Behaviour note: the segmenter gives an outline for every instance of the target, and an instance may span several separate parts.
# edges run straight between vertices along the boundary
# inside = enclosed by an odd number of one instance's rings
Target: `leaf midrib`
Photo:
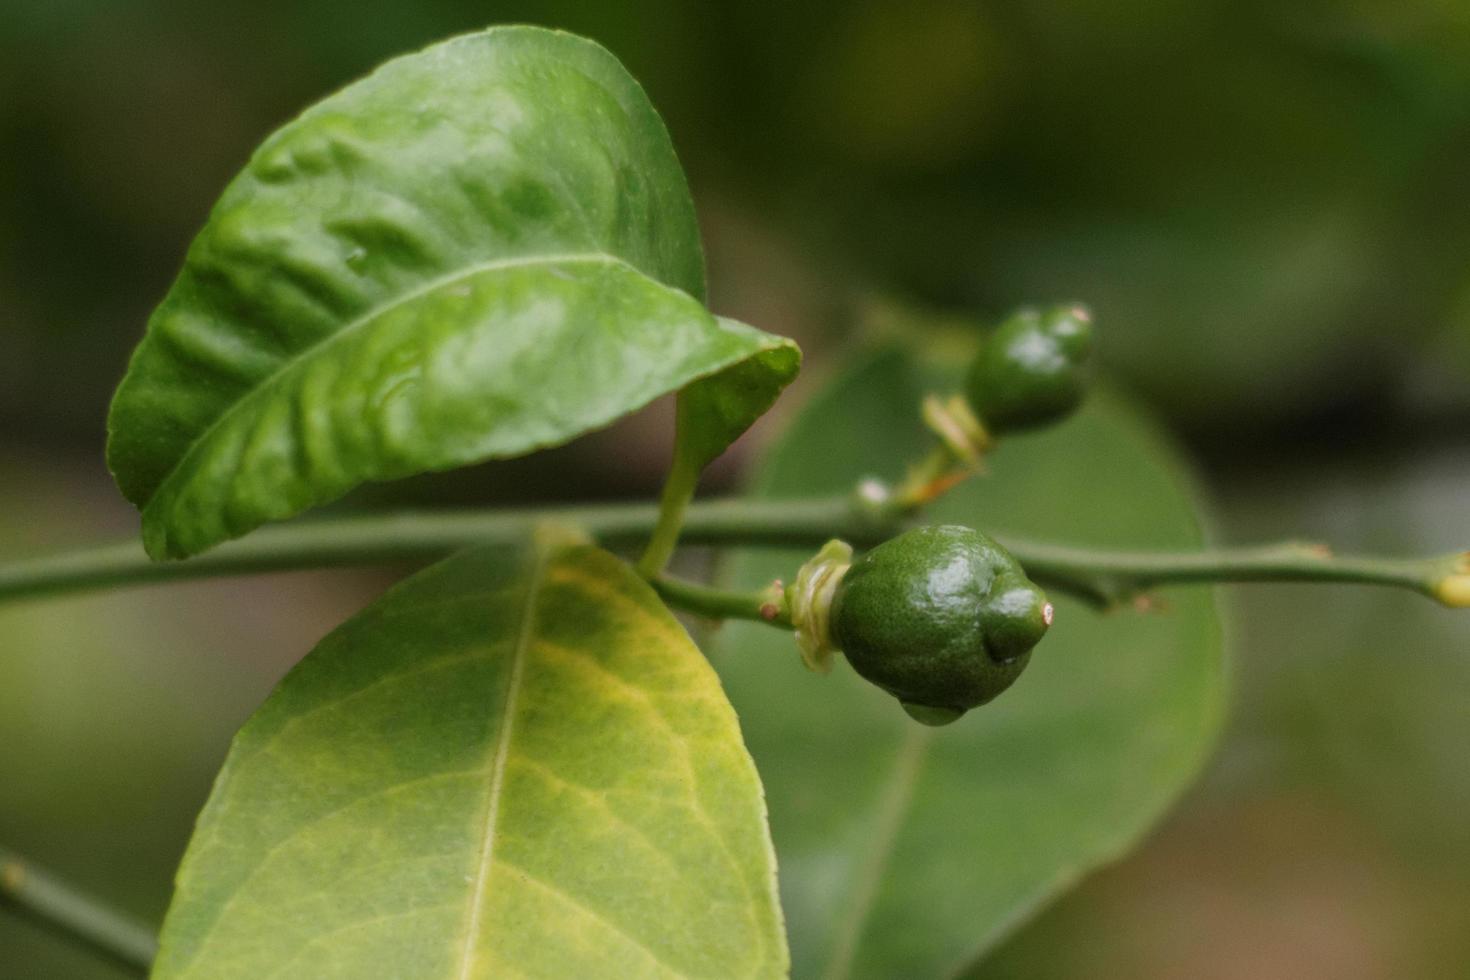
[[[501,797],[514,731],[515,713],[534,631],[539,594],[550,558],[547,548],[537,548],[527,583],[520,624],[513,650],[511,669],[495,750],[489,764],[490,782],[482,825],[482,838],[477,871],[471,885],[471,902],[457,975],[460,980],[468,980],[472,975],[477,950],[487,882],[495,859],[494,852]]]
[[[430,281],[391,300],[376,306],[289,357],[251,389],[227,407],[193,438],[171,467],[168,474],[141,505],[146,509],[162,496],[194,456],[226,422],[297,366],[390,312],[438,290],[485,272],[529,266],[595,263],[633,267],[615,256],[604,252],[580,252],[500,259],[475,264]]]
[[[919,775],[933,736],[930,730],[907,725],[891,770],[879,799],[872,846],[858,870],[847,912],[837,926],[831,957],[823,974],[824,980],[846,980],[851,974],[853,962],[862,937],[862,929],[876,904],[883,876],[902,828],[904,818],[912,803]]]

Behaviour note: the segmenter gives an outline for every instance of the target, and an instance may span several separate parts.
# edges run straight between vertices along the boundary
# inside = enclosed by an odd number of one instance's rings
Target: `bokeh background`
[[[876,310],[910,303],[985,320],[1027,300],[1082,299],[1096,310],[1106,366],[1165,419],[1204,473],[1217,538],[1231,542],[1308,535],[1348,548],[1430,553],[1470,545],[1470,5],[1461,0],[903,0],[251,0],[0,0],[0,560],[133,533],[136,524],[102,467],[105,407],[131,348],[218,192],[265,133],[386,57],[487,23],[534,22],[586,33],[611,48],[650,91],[689,170],[705,231],[716,309],[803,341],[810,365],[789,403],[820,381]],[[1470,961],[1470,622],[1410,596],[1351,589],[1252,587],[1227,590],[1237,701],[1219,755],[1199,785],[1145,846],[1024,927],[986,966],[995,977],[1332,978],[1465,977]],[[148,919],[161,917],[175,864],[232,732],[294,660],[388,580],[366,571],[208,583],[0,607],[0,839]],[[346,507],[651,494],[668,448],[667,419],[656,412],[541,457],[361,492]],[[0,978],[108,978],[117,974],[26,924],[0,915]],[[739,455],[715,475],[726,488],[739,479]]]

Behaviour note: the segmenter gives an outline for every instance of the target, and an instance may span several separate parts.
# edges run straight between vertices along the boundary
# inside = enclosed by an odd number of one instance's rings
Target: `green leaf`
[[[124,494],[143,510],[144,542],[154,557],[183,557],[338,497],[358,484],[532,452],[606,424],[654,399],[758,356],[762,365],[793,358],[791,342],[710,315],[703,306],[703,262],[691,199],[666,131],[640,88],[611,55],[588,40],[519,26],[464,36],[396,60],[310,109],[269,138],[226,190],[149,327],[113,402],[108,461]],[[795,367],[779,364],[764,374],[773,398]]]
[[[404,583],[325,639],[286,679],[239,733],[189,846],[162,936],[157,978],[461,978],[498,976],[769,977],[784,975],[787,961],[760,784],[713,670],[646,584],[613,556],[585,545],[535,551],[479,550],[443,562]]]
[[[696,473],[722,454],[751,424],[768,410],[787,383],[794,378],[800,367],[800,351],[791,343],[770,348],[737,364],[714,377],[695,382],[680,392],[678,399],[676,459]]]
[[[757,625],[730,625],[714,656],[765,781],[797,977],[949,977],[1084,872],[1126,851],[1194,777],[1216,736],[1224,693],[1220,628],[1210,591],[1184,590],[1168,594],[1166,613],[1098,615],[1064,596],[1054,596],[1058,620],[1013,689],[950,727],[932,730],[909,720],[892,698],[841,666],[824,678],[804,671],[791,641]],[[1111,398],[1100,398],[1063,427],[1004,443],[991,459],[990,474],[964,485],[936,506],[933,518],[998,532],[1102,546],[1188,547],[1201,540],[1188,486],[1169,450],[1135,414]],[[895,352],[861,361],[807,408],[766,462],[756,492],[764,497],[838,493],[866,474],[895,479],[928,439],[917,419],[924,373]],[[750,588],[792,574],[804,554],[743,554],[732,571]]]

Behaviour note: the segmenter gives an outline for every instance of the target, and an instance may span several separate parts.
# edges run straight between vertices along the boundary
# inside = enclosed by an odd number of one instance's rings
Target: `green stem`
[[[692,463],[688,454],[682,451],[681,442],[662,490],[657,521],[637,567],[640,574],[649,579],[657,577],[667,565],[675,549],[697,486],[700,468]]]
[[[666,576],[651,580],[652,586],[669,605],[697,615],[716,620],[735,619],[763,622],[788,629],[793,628],[789,609],[784,592],[778,582],[764,589],[750,592],[722,590]]]
[[[946,493],[955,485],[977,472],[983,456],[995,443],[962,395],[954,395],[946,399],[930,393],[922,403],[922,416],[927,427],[936,438],[936,444],[926,456],[910,467],[905,479],[892,495],[893,505],[901,510],[912,513]]]
[[[86,895],[15,855],[0,849],[0,907],[8,906],[73,940],[142,975],[146,975],[156,952],[157,944],[153,933],[140,923]]]
[[[931,499],[933,494],[932,488],[954,469],[958,460],[944,443],[937,443],[927,455],[910,467],[904,479],[894,490],[892,496],[893,506],[900,511],[911,512],[921,507]]]
[[[277,525],[184,562],[151,562],[135,541],[0,566],[0,601],[140,583],[299,569],[429,561],[470,545],[521,542],[533,524],[551,519],[576,525],[604,544],[629,544],[645,540],[660,522],[659,510],[646,504],[350,517]],[[1115,551],[1073,548],[1001,536],[1001,540],[1039,584],[1108,606],[1156,586],[1187,583],[1269,581],[1361,583],[1410,589],[1452,606],[1470,606],[1470,559],[1463,554],[1421,559],[1332,556],[1320,547],[1293,543],[1184,553]],[[682,537],[689,543],[815,549],[831,538],[842,538],[860,548],[871,546],[908,527],[912,519],[858,507],[856,495],[793,501],[726,500],[689,505]]]
[[[660,518],[656,508],[645,503],[569,507],[395,514],[310,520],[268,527],[187,561],[153,562],[136,540],[0,565],[0,601],[146,583],[319,568],[430,561],[472,545],[519,543],[537,522],[554,521],[576,525],[604,544],[634,544],[646,540]],[[903,529],[899,519],[881,520],[854,508],[850,497],[781,501],[728,500],[696,503],[688,508],[683,540],[697,544],[733,544],[815,549],[832,537],[843,537],[861,546],[875,544]]]
[[[1359,584],[1405,588],[1453,607],[1467,605],[1463,595],[1470,569],[1470,553],[1411,559],[1335,555],[1323,545],[1295,542],[1185,553],[1090,550],[1008,538],[1004,543],[1036,581],[1108,606],[1158,586],[1199,583],[1288,582]]]

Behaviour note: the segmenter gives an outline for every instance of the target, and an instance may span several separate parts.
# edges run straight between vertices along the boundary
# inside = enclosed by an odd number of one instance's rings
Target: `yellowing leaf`
[[[409,580],[332,634],[293,671],[239,734],[189,847],[165,926],[156,978],[368,978],[463,980],[474,977],[772,977],[784,975],[787,961],[760,784],[713,670],[646,584],[617,559],[590,546],[516,552],[483,549],[450,559]]]

